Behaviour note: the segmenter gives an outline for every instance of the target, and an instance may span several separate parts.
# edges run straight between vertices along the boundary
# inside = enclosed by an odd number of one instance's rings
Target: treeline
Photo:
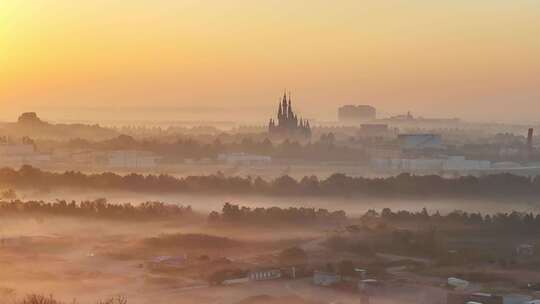
[[[209,214],[208,219],[209,223],[223,223],[234,224],[238,223],[261,224],[265,225],[274,223],[285,224],[304,224],[327,223],[337,223],[344,222],[347,218],[345,212],[341,210],[337,211],[329,211],[325,209],[306,208],[302,207],[298,208],[294,207],[284,208],[275,207],[263,208],[262,207],[254,208],[227,203],[226,202],[220,212],[214,211]]]
[[[166,174],[156,175],[129,174],[121,175],[109,172],[97,174],[87,174],[71,171],[61,173],[44,171],[30,166],[22,166],[19,170],[8,168],[0,168],[0,184],[9,187],[38,189],[67,188],[71,187],[104,190],[119,190],[162,193],[212,193],[219,194],[226,193],[301,196],[335,196],[346,197],[359,195],[381,197],[413,197],[417,198],[438,197],[476,197],[485,198],[501,196],[527,196],[540,194],[540,178],[503,174],[498,174],[476,177],[472,176],[445,178],[437,175],[419,176],[405,174],[384,178],[353,177],[342,174],[334,174],[325,179],[320,180],[315,176],[305,177],[299,180],[286,176],[267,181],[259,177],[227,177],[220,173],[202,176],[174,177]]]
[[[393,211],[389,208],[385,208],[380,212],[373,210],[369,210],[361,217],[365,220],[378,219],[388,223],[412,223],[429,224],[434,226],[446,224],[455,224],[508,231],[518,231],[530,233],[540,233],[540,214],[535,214],[531,212],[521,212],[515,211],[503,213],[487,214],[483,214],[479,212],[468,212],[460,210],[456,210],[442,216],[438,211],[430,214],[425,208],[418,212],[414,212],[405,210]]]
[[[74,201],[68,202],[64,200],[57,200],[53,202],[35,201],[22,201],[18,200],[8,201],[0,201],[0,216],[20,214],[21,215],[47,215],[70,216],[76,216],[98,218],[121,219],[153,219],[176,218],[186,218],[195,214],[190,206],[183,206],[154,201],[155,202],[146,202],[136,205],[130,203],[118,204],[110,203],[103,199],[97,199],[90,201],[82,201],[78,202]]]
[[[266,155],[278,159],[296,159],[316,161],[349,161],[366,162],[368,158],[364,151],[360,149],[336,145],[334,143],[334,136],[329,134],[322,137],[318,141],[301,144],[295,141],[286,140],[279,143],[273,143],[268,138],[262,139],[256,139],[245,137],[231,142],[223,141],[217,138],[210,142],[201,141],[190,138],[177,138],[171,141],[166,141],[154,139],[136,139],[127,135],[121,135],[112,139],[100,141],[90,141],[82,139],[74,139],[64,144],[60,143],[55,144],[71,149],[88,149],[104,151],[121,150],[136,150],[151,151],[162,157],[162,162],[176,162],[188,159],[201,159],[206,158],[215,159],[220,153],[229,153],[240,152],[252,154]]]

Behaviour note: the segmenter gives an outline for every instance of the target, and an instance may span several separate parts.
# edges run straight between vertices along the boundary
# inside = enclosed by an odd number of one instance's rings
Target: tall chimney
[[[529,160],[532,159],[533,149],[533,128],[529,128],[528,131],[527,140],[528,156]]]

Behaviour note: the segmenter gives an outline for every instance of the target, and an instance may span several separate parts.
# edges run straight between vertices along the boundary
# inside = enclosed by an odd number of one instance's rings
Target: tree
[[[213,211],[209,214],[208,219],[208,221],[214,223],[218,221],[219,221],[220,217],[220,214],[218,213],[219,212]]]

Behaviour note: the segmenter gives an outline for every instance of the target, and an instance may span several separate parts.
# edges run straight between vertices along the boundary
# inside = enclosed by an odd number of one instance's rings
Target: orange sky
[[[283,88],[292,89],[297,108],[307,116],[324,119],[335,119],[335,107],[345,103],[372,104],[386,114],[410,110],[424,116],[456,116],[478,120],[515,120],[540,121],[540,0],[402,0],[348,0],[332,1],[312,0],[266,1],[230,0],[226,1],[114,0],[75,1],[71,0],[0,0],[0,104],[3,109],[0,119],[15,119],[18,112],[25,110],[70,107],[115,107],[138,106],[189,107],[273,107]],[[57,111],[57,118],[76,118],[62,116],[62,111]]]

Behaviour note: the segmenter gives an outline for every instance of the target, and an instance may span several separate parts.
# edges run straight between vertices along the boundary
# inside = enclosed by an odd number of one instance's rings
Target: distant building
[[[427,134],[402,134],[398,135],[398,140],[400,147],[403,151],[414,151],[430,149],[431,150],[440,150],[444,148],[442,141],[441,135],[437,134],[425,133]]]
[[[407,114],[402,114],[390,117],[389,120],[398,121],[411,121],[416,120],[410,112],[405,113]]]
[[[223,153],[218,155],[218,161],[224,162],[228,164],[254,165],[267,164],[271,163],[272,159],[270,156],[256,155],[249,154],[243,153]]]
[[[463,156],[451,156],[447,158],[393,158],[389,159],[379,158],[374,158],[371,162],[372,168],[378,171],[393,172],[423,172],[427,173],[450,172],[462,172],[486,170],[491,169],[491,162],[486,160],[468,160]]]
[[[456,118],[434,118],[414,117],[410,112],[405,113],[407,114],[402,114],[393,116],[389,118],[379,120],[382,121],[394,124],[397,123],[403,123],[407,124],[414,123],[419,123],[437,125],[454,125],[460,123],[460,119]]]
[[[270,119],[268,127],[269,136],[278,138],[305,139],[310,139],[312,134],[309,121],[298,117],[293,111],[291,99],[286,93],[283,96],[282,100],[279,104],[277,114],[277,123],[274,119]]]
[[[26,112],[24,113],[23,113],[19,116],[18,121],[19,124],[39,124],[44,122],[39,118],[35,112]]]
[[[184,266],[187,260],[186,256],[158,256],[153,258],[146,264],[151,268],[154,269],[178,268]]]
[[[467,294],[451,292],[447,294],[447,304],[466,304],[472,302],[486,304],[503,304],[504,302],[502,296],[483,293],[479,293]]]
[[[376,119],[376,109],[369,105],[344,105],[338,109],[338,120],[343,123],[359,123],[364,121],[368,121]]]
[[[392,128],[392,129],[386,124],[377,124],[361,124],[360,129],[357,133],[358,138],[371,139],[375,138],[382,139],[394,138],[397,134],[397,130]]]

